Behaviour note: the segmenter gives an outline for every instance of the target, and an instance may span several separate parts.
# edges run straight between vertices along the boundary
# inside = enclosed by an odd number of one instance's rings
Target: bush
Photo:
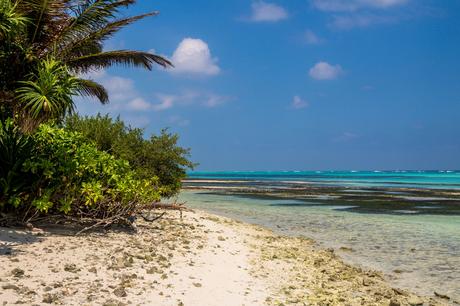
[[[97,218],[109,218],[119,215],[125,217],[159,199],[164,190],[158,186],[158,178],[138,179],[126,160],[118,159],[109,153],[98,150],[94,144],[88,142],[81,134],[44,124],[32,135],[24,135],[8,121],[0,126],[0,155],[2,159],[1,176],[2,188],[0,192],[0,210],[4,212],[13,212],[24,219],[45,213],[52,214],[64,214],[73,216]],[[22,183],[20,179],[25,179],[27,184]]]
[[[18,127],[14,125],[12,119],[8,119],[4,121],[0,121],[0,212],[6,204],[14,204],[22,198],[30,191],[30,187],[33,181],[33,176],[22,168],[24,164],[33,154],[35,147],[35,143],[31,137],[22,133]]]
[[[148,139],[144,139],[144,130],[128,126],[118,117],[115,121],[107,115],[103,116],[99,114],[94,117],[82,117],[74,115],[67,118],[64,125],[67,130],[80,132],[88,139],[95,142],[98,149],[109,153],[117,157],[128,161],[136,173],[136,177],[140,179],[147,179],[154,176],[158,177],[160,186],[164,188],[163,196],[173,196],[181,189],[181,180],[185,178],[187,169],[193,169],[195,164],[190,161],[190,150],[179,146],[178,143],[178,135],[170,133],[165,129],[158,135],[153,135]]]

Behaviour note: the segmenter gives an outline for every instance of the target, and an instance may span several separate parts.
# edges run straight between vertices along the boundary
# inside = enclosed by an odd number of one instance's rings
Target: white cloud
[[[99,82],[106,88],[109,93],[109,97],[110,101],[122,101],[126,102],[126,100],[131,99],[137,94],[135,90],[134,81],[131,79],[105,74],[103,78]]]
[[[139,97],[132,100],[127,104],[128,108],[129,109],[133,110],[140,111],[148,110],[152,108],[152,105],[144,100],[144,99]]]
[[[257,1],[252,3],[252,14],[250,17],[250,21],[257,22],[275,22],[283,20],[288,18],[288,12],[282,7],[278,5],[272,3],[268,3],[263,1]]]
[[[305,42],[308,44],[313,45],[321,44],[323,41],[323,39],[322,39],[315,34],[312,30],[306,30],[305,34],[304,35]]]
[[[354,15],[338,16],[334,16],[331,23],[328,24],[333,28],[344,30],[348,30],[353,28],[366,27],[379,24],[387,24],[392,23],[397,21],[397,18],[394,16],[386,16],[371,14],[352,14]]]
[[[166,95],[161,94],[157,95],[158,99],[159,97],[160,103],[152,105],[152,109],[155,111],[161,111],[169,109],[173,107],[176,100],[176,97],[172,95]]]
[[[205,97],[205,101],[203,103],[204,106],[211,108],[216,107],[223,104],[229,100],[230,98],[231,97],[217,95],[215,94],[210,94]]]
[[[231,98],[227,96],[223,96],[212,93],[206,93],[193,91],[189,91],[182,94],[158,94],[157,97],[160,102],[151,106],[154,111],[163,111],[171,108],[177,105],[185,106],[186,105],[199,105],[210,108],[216,107],[221,105],[231,99]]]
[[[341,73],[342,75],[343,70],[340,65],[332,65],[326,62],[322,61],[317,63],[309,70],[309,76],[317,80],[331,80],[336,79]]]
[[[219,74],[220,70],[217,64],[217,59],[212,57],[210,50],[207,43],[200,39],[188,38],[183,39],[174,52],[171,59],[175,67],[169,70],[174,73],[190,74],[213,75]]]
[[[410,2],[412,0],[311,0],[312,5],[319,10],[326,12],[332,12],[331,21],[328,25],[332,28],[342,30],[348,30],[353,28],[366,27],[381,24],[390,24],[408,18],[408,14],[401,14],[400,11],[393,10]]]
[[[86,103],[79,103],[80,109],[87,113],[128,111],[133,114],[144,112],[158,112],[167,110],[177,106],[195,105],[210,108],[219,106],[231,99],[231,97],[219,95],[211,92],[203,92],[190,90],[177,94],[168,94],[158,93],[151,98],[147,98],[138,91],[132,79],[111,75],[103,70],[99,70],[81,76],[93,80],[100,83],[107,89],[109,96],[109,104],[104,106],[99,104],[89,105]]]
[[[324,11],[337,12],[351,12],[356,11],[362,9],[384,9],[402,5],[408,2],[410,0],[312,0],[313,6],[320,10]]]
[[[109,74],[104,70],[98,70],[82,75],[83,78],[94,80],[104,86],[107,91],[108,91],[109,95],[110,102],[115,101],[122,101],[126,102],[126,100],[133,99],[136,95],[134,83],[132,79],[115,76]]]
[[[338,142],[349,142],[354,140],[360,137],[360,135],[356,134],[355,133],[346,131],[347,132],[344,132],[340,135],[339,136],[334,138],[333,141]]]
[[[305,100],[304,100],[299,96],[297,95],[293,97],[293,102],[292,100],[291,107],[294,109],[300,109],[305,108],[310,104]]]

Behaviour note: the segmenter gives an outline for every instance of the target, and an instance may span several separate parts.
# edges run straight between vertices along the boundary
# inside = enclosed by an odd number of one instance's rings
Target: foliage
[[[131,17],[122,17],[123,11],[137,0],[0,0],[0,215],[12,213],[26,220],[48,213],[104,219],[120,216],[125,217],[178,190],[181,177],[185,175],[185,169],[194,166],[188,159],[189,151],[177,146],[178,137],[165,131],[149,140],[143,140],[143,130],[128,128],[120,121],[112,122],[110,118],[98,119],[101,126],[101,137],[96,137],[81,125],[77,128],[58,128],[55,124],[62,124],[63,119],[74,111],[73,97],[77,95],[95,97],[102,103],[108,102],[109,97],[105,88],[93,80],[84,78],[88,73],[116,65],[141,67],[151,70],[156,63],[166,68],[172,65],[166,58],[146,52],[126,50],[103,51],[104,42],[127,25],[158,13],[153,12]]]
[[[178,143],[178,135],[170,133],[165,129],[158,135],[151,135],[149,139],[143,139],[144,131],[145,130],[128,126],[118,117],[115,121],[107,115],[103,116],[99,114],[94,117],[81,117],[77,115],[69,116],[65,122],[65,128],[70,131],[78,131],[88,139],[94,141],[98,149],[110,153],[117,157],[128,161],[135,171],[138,178],[143,179],[147,179],[154,176],[158,177],[160,186],[164,187],[167,191],[162,194],[165,196],[172,196],[178,192],[181,186],[181,181],[186,175],[187,169],[192,169],[196,165],[190,161],[190,150],[179,146]]]
[[[68,70],[65,66],[54,60],[50,59],[46,59],[40,63],[36,73],[31,73],[28,81],[19,81],[20,87],[16,91],[16,97],[20,104],[21,113],[20,114],[23,118],[23,122],[31,122],[37,124],[49,118],[54,118],[59,120],[63,119],[65,115],[73,111],[74,104],[71,97],[78,92],[80,86],[79,79],[69,74]],[[34,125],[30,128],[26,128],[26,130],[34,129]]]
[[[21,16],[17,9],[17,4],[13,3],[10,1],[0,1],[0,39],[9,39],[15,34],[23,30],[27,21],[27,18]]]
[[[0,121],[0,211],[5,202],[16,205],[20,198],[25,198],[30,189],[33,180],[29,172],[23,170],[24,163],[34,154],[35,144],[32,137],[22,134],[18,127],[14,125],[12,120],[10,118],[4,122]]]
[[[35,125],[50,118],[60,118],[61,112],[49,112],[45,106],[44,89],[49,95],[59,92],[60,98],[56,101],[65,102],[55,109],[72,108],[70,96],[76,94],[93,96],[103,103],[108,102],[108,94],[103,86],[94,81],[81,78],[82,74],[114,65],[136,66],[151,70],[155,63],[167,68],[172,64],[163,57],[143,51],[119,50],[103,51],[103,43],[127,25],[149,16],[154,16],[158,12],[153,12],[131,17],[119,17],[126,7],[134,4],[137,0],[49,0],[45,1],[29,0],[0,0],[0,113],[1,117],[13,117],[26,120],[26,124],[35,119]],[[33,108],[33,117],[23,115],[24,98],[30,99],[33,92],[36,96],[31,103],[37,107]],[[54,82],[65,74],[64,80],[72,80],[73,85],[78,85],[78,89],[69,90],[68,83]],[[47,69],[43,61],[55,64],[52,69]],[[52,84],[52,91],[47,91]],[[63,100],[65,93],[68,97]],[[56,73],[54,77],[49,74]],[[24,88],[17,89],[25,86],[28,92]],[[48,100],[48,105],[53,104]]]
[[[76,132],[70,132],[50,125],[42,124],[34,135],[24,135],[8,121],[1,125],[0,138],[0,157],[8,161],[7,166],[1,168],[0,210],[5,212],[12,211],[26,219],[42,213],[57,213],[80,217],[107,218],[116,215],[121,211],[125,214],[133,213],[138,208],[159,200],[163,190],[158,187],[158,180],[155,176],[148,179],[138,179],[127,161],[115,157],[105,152],[100,151],[92,144],[87,142],[83,136]],[[27,178],[28,184],[24,184],[19,178]],[[127,206],[131,207],[129,211],[122,210]],[[24,148],[34,147],[29,152]]]

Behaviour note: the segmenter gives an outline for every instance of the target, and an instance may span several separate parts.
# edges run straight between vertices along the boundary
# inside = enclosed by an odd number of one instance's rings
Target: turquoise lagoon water
[[[412,290],[421,294],[432,295],[434,291],[444,293],[460,301],[460,171],[390,172],[315,172],[221,172],[191,173],[184,183],[185,188],[180,197],[192,207],[267,227],[280,234],[305,236],[315,239],[321,247],[332,247],[348,262],[384,272],[389,281],[396,286]],[[352,251],[340,250],[340,247],[349,247]]]
[[[446,170],[424,171],[406,171],[402,170],[390,171],[374,171],[245,171],[215,172],[190,172],[189,178],[204,179],[245,180],[281,181],[318,184],[333,186],[345,186],[390,187],[443,188],[460,189],[460,171]]]

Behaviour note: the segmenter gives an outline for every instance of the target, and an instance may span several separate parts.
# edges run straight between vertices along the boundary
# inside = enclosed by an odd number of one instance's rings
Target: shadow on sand
[[[29,232],[21,228],[12,228],[0,227],[0,256],[7,255],[12,255],[16,251],[15,247],[26,244],[29,244],[41,241],[41,237],[35,233]]]

